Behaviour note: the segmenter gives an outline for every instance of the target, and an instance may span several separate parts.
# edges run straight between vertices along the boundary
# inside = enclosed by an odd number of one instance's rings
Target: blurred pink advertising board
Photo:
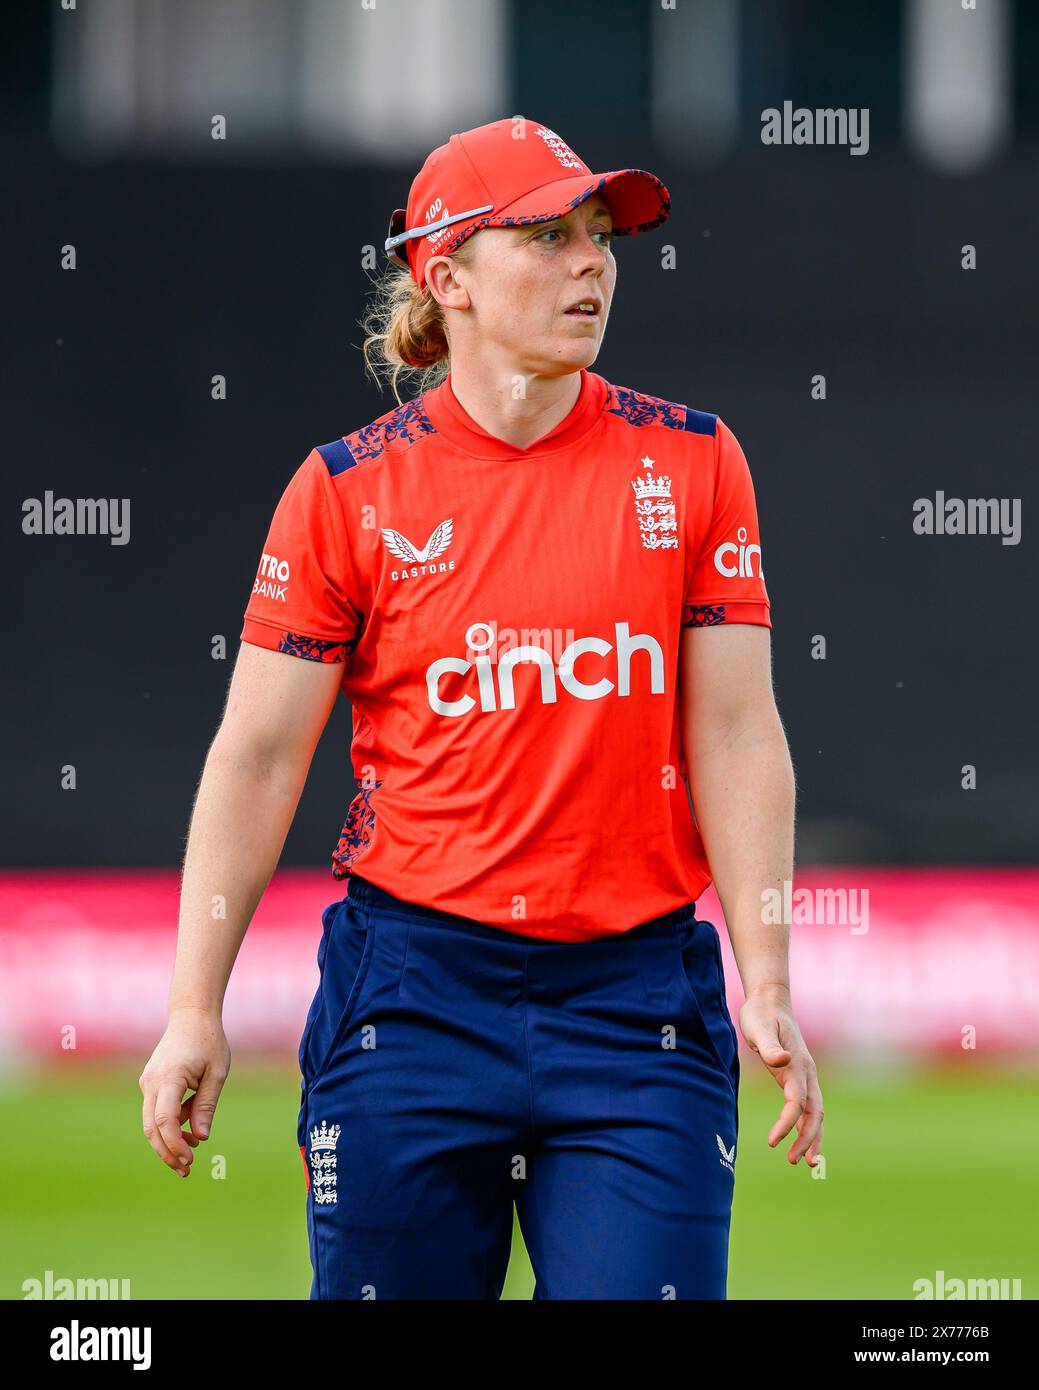
[[[1039,1009],[1039,869],[826,867],[801,870],[786,900],[762,904],[765,918],[790,914],[793,996],[797,1016],[810,1046],[905,1052],[960,1052],[973,1041],[978,1051],[1035,1050]],[[0,1054],[10,1064],[25,1056],[130,1052],[146,1057],[162,1031],[175,942],[179,881],[178,870],[85,870],[14,871],[0,876]],[[225,1021],[232,1049],[295,1050],[317,979],[316,956],[323,907],[345,895],[345,887],[322,870],[283,868],[276,873],[249,929],[228,992]],[[730,1010],[735,1021],[744,996],[717,900],[712,889],[699,902],[696,915],[720,927]]]

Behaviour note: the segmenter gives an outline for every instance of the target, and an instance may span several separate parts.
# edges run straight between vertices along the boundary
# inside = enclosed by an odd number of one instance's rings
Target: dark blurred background
[[[14,589],[3,693],[7,821],[0,853],[6,866],[177,864],[199,773],[219,718],[258,554],[281,489],[312,446],[353,430],[396,405],[362,373],[360,320],[388,221],[428,151],[455,131],[517,113],[555,128],[594,169],[649,167],[671,188],[673,215],[656,232],[616,243],[619,285],[597,371],[614,382],[721,414],[742,441],[755,479],[773,610],[776,685],[799,779],[800,862],[1032,863],[1039,837],[1033,541],[1039,118],[1039,5],[949,0],[859,3],[705,0],[701,4],[422,2],[84,0],[15,7],[3,49],[4,566]],[[320,748],[282,862],[326,863],[355,789],[348,766],[349,709],[340,701]],[[130,498],[131,541],[22,534],[22,501],[49,490],[59,496]],[[762,144],[761,111],[787,101],[803,107],[869,108],[869,149]],[[1022,537],[915,535],[913,502],[936,495],[1021,499]],[[76,766],[77,795],[61,789],[61,767]],[[210,398],[214,375],[227,377],[227,399]],[[213,116],[226,116],[226,140],[210,138]],[[966,244],[976,247],[977,269],[960,267]],[[76,270],[60,267],[65,245],[76,247]],[[977,790],[962,788],[964,766],[976,767]],[[826,377],[826,400],[811,398],[816,374]]]

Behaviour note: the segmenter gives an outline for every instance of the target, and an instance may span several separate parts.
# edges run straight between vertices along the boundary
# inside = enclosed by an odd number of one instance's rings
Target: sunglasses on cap
[[[431,234],[451,224],[467,220],[486,212],[493,211],[493,205],[487,205],[461,213],[447,216],[423,227],[405,230],[407,208],[399,208],[393,211],[390,218],[387,237],[384,244],[384,249],[390,261],[406,270],[411,268],[405,256],[397,252],[395,248],[408,240]]]

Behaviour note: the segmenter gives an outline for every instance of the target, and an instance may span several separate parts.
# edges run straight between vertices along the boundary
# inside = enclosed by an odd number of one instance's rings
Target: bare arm
[[[798,1137],[787,1155],[793,1164],[805,1153],[814,1167],[821,1141],[822,1101],[813,1061],[793,1016],[788,962],[789,926],[765,921],[766,893],[782,890],[784,881],[792,881],[795,783],[787,742],[773,696],[769,628],[757,625],[739,624],[684,629],[680,657],[682,735],[696,817],[747,997],[739,1016],[742,1033],[784,1091],[785,1105],[767,1140],[774,1147],[797,1122]]]
[[[244,643],[240,647],[221,724],[207,755],[191,819],[182,880],[177,950],[170,993],[168,1027],[140,1078],[145,1133],[157,1154],[173,1169],[188,1174],[193,1146],[208,1135],[211,1118],[231,1060],[220,1017],[229,976],[252,915],[276,867],[304,785],[316,746],[333,706],[342,674],[342,665],[308,661]]]

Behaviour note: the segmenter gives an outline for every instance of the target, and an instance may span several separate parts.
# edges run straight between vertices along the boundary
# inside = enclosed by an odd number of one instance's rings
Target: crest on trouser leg
[[[312,1174],[312,1187],[315,1203],[323,1205],[334,1205],[337,1201],[337,1166],[336,1145],[341,1133],[341,1126],[335,1123],[331,1127],[323,1120],[319,1129],[316,1125],[310,1132],[310,1162]]]

